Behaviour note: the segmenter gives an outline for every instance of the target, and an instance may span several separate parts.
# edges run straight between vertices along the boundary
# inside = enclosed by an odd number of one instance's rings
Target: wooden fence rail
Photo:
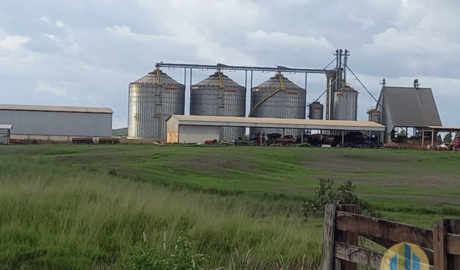
[[[426,254],[430,264],[430,269],[439,270],[460,270],[460,220],[443,220],[442,224],[437,225],[431,230],[362,215],[360,214],[358,205],[328,204],[325,209],[323,237],[322,270],[356,270],[359,265],[376,269],[380,269],[384,254],[380,252],[359,246],[359,236],[367,239],[387,249],[399,243],[408,243],[419,246]]]

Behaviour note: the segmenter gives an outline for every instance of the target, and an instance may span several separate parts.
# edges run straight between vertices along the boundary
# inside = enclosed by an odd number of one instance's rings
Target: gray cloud
[[[460,37],[456,18],[460,11],[460,2],[453,0],[430,1],[426,0],[358,0],[324,1],[302,0],[202,0],[198,1],[176,0],[165,1],[155,0],[110,0],[94,1],[84,0],[65,2],[54,0],[32,1],[18,0],[0,2],[0,87],[9,91],[2,91],[3,102],[11,103],[111,106],[115,112],[115,125],[126,125],[127,99],[128,84],[152,70],[156,62],[221,63],[240,65],[281,65],[297,67],[323,68],[332,59],[335,47],[348,48],[351,52],[350,65],[374,95],[379,95],[380,81],[384,76],[392,84],[411,86],[413,78],[418,78],[424,86],[433,87],[443,121],[455,125],[455,117],[449,113],[457,108],[451,97],[460,85],[460,55]],[[360,91],[359,119],[366,119],[365,111],[375,103],[355,79],[350,76],[349,82]],[[310,75],[308,97],[310,101],[319,96],[325,87],[325,78],[321,75]],[[212,71],[195,71],[194,83],[209,75]],[[254,86],[266,79],[272,74],[255,73]],[[178,81],[183,81],[183,71],[165,70]],[[303,86],[303,75],[288,74],[289,79]],[[244,73],[231,73],[231,77],[244,85]]]

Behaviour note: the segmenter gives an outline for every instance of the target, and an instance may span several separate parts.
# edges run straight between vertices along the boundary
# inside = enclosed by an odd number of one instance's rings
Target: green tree
[[[445,144],[450,144],[452,140],[452,133],[450,132],[446,134],[443,141]]]
[[[437,137],[436,141],[439,142],[443,142],[443,140],[441,134],[438,134]]]

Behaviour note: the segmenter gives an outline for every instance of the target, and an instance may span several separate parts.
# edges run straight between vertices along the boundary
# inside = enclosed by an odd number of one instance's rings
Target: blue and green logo
[[[381,264],[381,270],[429,270],[429,261],[427,257],[425,252],[419,247],[415,245],[408,243],[400,243],[388,249],[383,258]]]

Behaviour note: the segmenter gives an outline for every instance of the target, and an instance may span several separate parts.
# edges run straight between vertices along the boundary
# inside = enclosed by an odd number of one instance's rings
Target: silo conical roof
[[[349,86],[344,86],[337,91],[338,92],[350,92],[359,93],[358,91],[353,88]]]
[[[285,77],[281,74],[277,74],[273,77],[259,85],[252,88],[253,89],[257,89],[262,90],[266,89],[269,90],[270,89],[274,90],[278,89],[281,85],[280,81],[280,77],[283,79],[286,91],[287,90],[306,90],[302,88],[295,84],[287,78]]]
[[[143,84],[157,84],[158,82],[158,76],[157,78],[158,71],[161,75],[161,83],[165,85],[177,85],[175,86],[183,85],[172,78],[162,71],[160,70],[154,70],[143,77],[139,79],[132,83]]]
[[[197,84],[192,85],[192,87],[219,87],[220,85],[219,73],[222,79],[224,87],[227,88],[244,88],[244,87],[240,85],[221,72],[216,72],[215,73],[211,75]]]

